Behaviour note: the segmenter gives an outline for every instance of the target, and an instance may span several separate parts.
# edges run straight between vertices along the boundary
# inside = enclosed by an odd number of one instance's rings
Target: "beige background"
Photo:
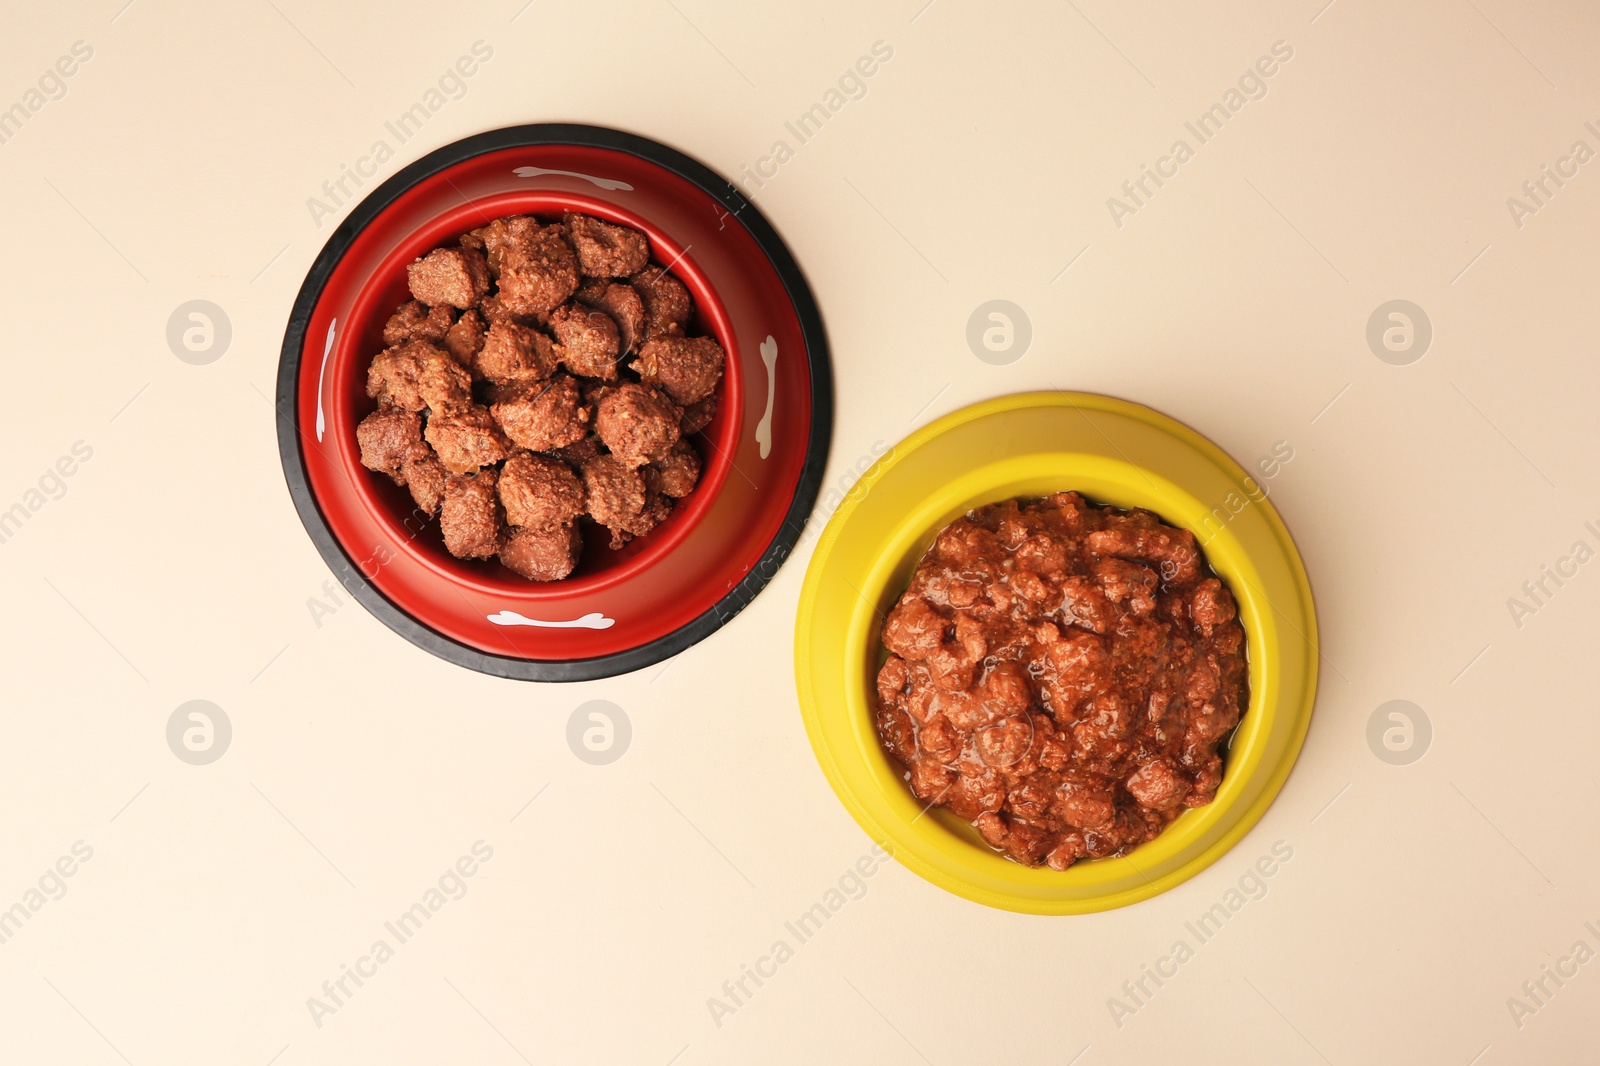
[[[1600,578],[1585,566],[1518,628],[1506,601],[1581,540],[1600,548],[1594,428],[1599,161],[1589,163],[1519,229],[1505,202],[1581,139],[1600,151],[1600,13],[1591,4],[1477,0],[1006,4],[910,0],[781,8],[697,0],[326,5],[299,0],[103,0],[15,9],[0,40],[2,108],[81,39],[94,54],[0,151],[8,302],[7,415],[0,423],[0,510],[18,502],[77,440],[94,454],[1,548],[6,678],[0,909],[18,901],[79,840],[94,854],[0,949],[0,1017],[5,1061],[97,1064],[955,1062],[1020,1062],[1527,1063],[1595,1061],[1600,963],[1588,963],[1519,1028],[1506,1001],[1600,926],[1593,642]],[[332,222],[315,225],[305,203],[480,38],[494,56],[380,174],[468,133],[538,119],[584,120],[646,133],[737,176],[880,39],[894,57],[754,198],[790,242],[824,308],[840,388],[829,483],[873,448],[971,400],[1052,384],[1143,400],[1192,424],[1248,464],[1286,440],[1295,454],[1271,487],[1312,573],[1325,645],[1323,684],[1306,750],[1276,805],[1231,854],[1180,889],[1119,912],[1050,921],[981,909],[889,865],[734,1014],[715,1024],[707,1005],[871,846],[829,792],[805,741],[791,681],[791,624],[808,546],[731,625],[662,668],[576,687],[539,687],[474,675],[416,650],[350,602],[316,624],[307,605],[330,575],[294,516],[279,467],[270,395],[286,312]],[[1119,229],[1105,204],[1279,40],[1294,50],[1266,87]],[[308,1003],[480,839],[494,858],[338,1011],[314,1025]],[[1131,1017],[1107,1005],[1279,840],[1294,858]],[[993,297],[1015,301],[1032,320],[1032,347],[1010,366],[981,363],[963,339],[969,314]],[[566,745],[566,719],[587,699],[613,700],[632,719],[632,747],[613,765],[587,766]],[[192,298],[214,301],[232,321],[232,346],[210,366],[181,363],[164,340],[171,311]],[[1364,340],[1373,309],[1399,297],[1425,308],[1436,337],[1419,363],[1386,365]],[[234,738],[219,762],[191,767],[167,749],[166,720],[191,698],[224,707]],[[1424,759],[1390,766],[1368,749],[1368,717],[1392,698],[1419,704],[1434,727]]]

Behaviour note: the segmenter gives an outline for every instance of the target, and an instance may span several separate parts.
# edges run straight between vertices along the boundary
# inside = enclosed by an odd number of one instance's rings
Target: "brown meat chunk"
[[[501,522],[495,490],[497,473],[491,468],[472,475],[448,477],[445,485],[440,510],[440,524],[447,550],[459,558],[487,558],[495,555],[499,548]]]
[[[626,532],[632,537],[641,536],[653,530],[670,516],[677,502],[671,497],[650,491],[647,486],[645,503],[638,518],[628,525]]]
[[[907,694],[910,670],[906,661],[895,654],[889,654],[878,675],[877,688],[881,704],[888,705]],[[897,753],[899,749],[891,746],[891,753]],[[913,749],[905,749],[908,753]]]
[[[585,491],[579,479],[564,462],[545,456],[519,451],[506,461],[499,477],[498,490],[508,524],[533,530],[546,530],[569,524],[583,513],[585,508]]]
[[[641,299],[645,313],[645,326],[644,339],[681,333],[686,325],[693,309],[692,300],[683,284],[661,267],[648,267],[629,280]]]
[[[1088,534],[1085,541],[1087,548],[1096,554],[1156,563],[1163,583],[1189,584],[1197,578],[1200,556],[1192,533],[1163,526],[1155,515],[1145,511],[1134,511],[1124,515],[1113,515],[1106,519],[1105,528]]]
[[[1205,637],[1211,637],[1216,631],[1236,617],[1237,612],[1231,593],[1215,578],[1207,578],[1197,586],[1190,603],[1190,617]]]
[[[643,470],[647,488],[666,496],[676,498],[685,497],[692,491],[700,476],[701,462],[699,455],[687,441],[679,440],[664,456],[646,466]]]
[[[964,819],[975,820],[984,813],[998,811],[1004,803],[1005,795],[1004,779],[998,771],[966,764],[951,788],[948,798],[948,806]],[[919,759],[919,764],[931,763],[936,760]]]
[[[607,528],[611,536],[610,546],[614,549],[621,547],[637,537],[642,536],[652,531],[670,516],[676,501],[671,498],[652,492],[647,487],[642,505],[637,512],[620,520],[622,525]]]
[[[472,307],[488,293],[490,279],[484,256],[471,248],[439,248],[407,266],[409,287],[414,297],[429,305],[447,305],[463,310]]]
[[[503,323],[522,325],[529,325],[541,328],[547,324],[548,316],[543,314],[515,314],[500,296],[492,295],[485,298],[479,305],[479,311],[487,324]]]
[[[482,391],[487,405],[491,406],[501,403],[532,400],[548,388],[550,381],[521,380],[502,382],[485,381]]]
[[[643,302],[636,290],[627,283],[593,279],[580,288],[575,298],[581,302],[604,311],[614,322],[618,330],[621,352],[633,351],[645,335],[646,315]]]
[[[570,445],[548,451],[575,469],[581,469],[587,462],[604,453],[602,447],[597,439],[591,435]]]
[[[1066,771],[1056,791],[1052,811],[1066,826],[1087,829],[1094,829],[1110,825],[1115,817],[1115,799],[1112,781],[1102,775],[1081,771]]]
[[[712,338],[668,336],[649,340],[641,348],[633,366],[645,383],[657,386],[682,407],[698,402],[713,394],[723,373],[724,354],[720,345]]]
[[[1126,603],[1133,614],[1139,616],[1148,615],[1155,608],[1158,579],[1156,572],[1149,567],[1115,558],[1105,558],[1094,564],[1093,573],[1108,601],[1119,604]]]
[[[612,283],[611,279],[588,277],[580,277],[580,284],[573,297],[577,301],[592,306]]]
[[[586,508],[591,516],[610,531],[612,548],[622,547],[631,536],[630,528],[639,524],[645,512],[646,490],[640,474],[613,456],[601,455],[584,464],[582,471],[586,494]]]
[[[702,431],[714,420],[717,410],[717,397],[715,392],[701,400],[685,406],[680,429],[685,436]]]
[[[1006,846],[1007,852],[1018,862],[1028,866],[1038,865],[1055,844],[1057,835],[1050,831],[1023,821],[1013,819],[1010,823]]]
[[[576,567],[582,547],[581,535],[575,523],[570,522],[547,529],[534,529],[514,526],[508,529],[499,551],[499,562],[526,579],[536,581],[554,581],[567,577]]]
[[[531,216],[521,215],[495,219],[487,225],[462,236],[460,242],[463,247],[473,248],[483,251],[491,276],[496,279],[500,277],[506,255],[519,249],[526,250],[536,239],[543,225]]]
[[[647,237],[638,230],[605,222],[590,216],[568,213],[563,221],[567,237],[575,251],[581,274],[592,277],[625,277],[638,272],[648,264],[650,249]]]
[[[417,507],[429,517],[436,515],[441,502],[448,475],[438,457],[427,444],[419,440],[406,453],[402,471],[405,482]]]
[[[357,437],[362,465],[376,472],[386,474],[397,484],[405,485],[404,467],[405,460],[410,448],[421,443],[422,423],[418,414],[398,407],[382,406],[363,419],[357,428]]]
[[[507,311],[514,315],[537,316],[547,314],[571,297],[578,287],[579,277],[577,261],[559,226],[549,226],[536,229],[524,229],[521,235],[507,244],[501,253],[497,296]]]
[[[495,403],[490,410],[511,442],[532,451],[548,451],[576,443],[589,434],[592,410],[582,402],[577,383],[569,376],[563,374],[557,376],[533,398]]]
[[[880,703],[875,719],[885,746],[893,756],[908,766],[918,761],[915,737],[915,727],[910,717],[900,708],[887,701]],[[896,657],[891,657],[885,668],[895,662],[902,662]]]
[[[458,410],[470,402],[470,376],[440,348],[426,341],[413,341],[396,348],[387,349],[374,358],[369,368],[367,394],[380,401],[412,411],[432,410],[447,412]]]
[[[888,616],[882,635],[884,647],[894,654],[911,661],[921,661],[937,650],[951,634],[952,628],[948,619],[933,608],[923,597],[908,590],[897,603]]]
[[[592,378],[578,378],[581,393],[585,403],[594,406],[619,387],[614,383],[610,383]]]
[[[680,437],[681,411],[654,389],[643,385],[628,383],[606,393],[596,406],[595,429],[600,439],[618,460],[634,468],[664,457]]]
[[[883,630],[884,647],[908,660],[924,661],[936,684],[945,689],[962,692],[971,685],[976,667],[987,655],[987,645],[978,625],[968,613],[958,613],[953,624],[918,594],[907,592],[889,615]]]
[[[543,381],[557,370],[559,353],[553,341],[547,336],[527,326],[504,322],[496,322],[488,328],[482,347],[475,358],[474,368],[483,378],[499,383]]]
[[[448,415],[434,413],[429,418],[424,435],[428,443],[432,445],[446,469],[456,474],[467,473],[502,460],[510,453],[509,443],[487,408],[472,404],[460,412]]]
[[[1068,832],[1058,836],[1056,844],[1046,855],[1046,864],[1052,869],[1059,871],[1065,870],[1086,854],[1086,848],[1081,834]]]
[[[462,366],[470,369],[473,365],[475,358],[484,346],[486,334],[485,323],[477,310],[469,309],[450,327],[443,339],[445,350]]]
[[[615,322],[604,312],[576,303],[566,303],[550,314],[549,327],[560,347],[560,357],[567,369],[577,375],[611,381],[618,377],[617,362],[620,346],[618,328]]]
[[[1125,786],[1130,794],[1143,806],[1154,810],[1165,811],[1174,809],[1182,803],[1192,787],[1189,779],[1182,774],[1172,760],[1163,758],[1153,760],[1141,766],[1126,779]]]
[[[400,306],[387,322],[383,331],[383,342],[386,347],[393,347],[412,340],[425,340],[437,343],[444,339],[453,322],[454,312],[449,306],[441,305],[429,308],[420,301],[413,299]]]

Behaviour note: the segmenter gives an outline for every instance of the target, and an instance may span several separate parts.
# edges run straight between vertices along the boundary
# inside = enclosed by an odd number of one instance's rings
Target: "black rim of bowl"
[[[634,671],[676,655],[713,633],[746,607],[773,577],[795,546],[818,495],[831,439],[834,401],[829,350],[814,296],[790,251],[766,218],[731,183],[691,157],[650,139],[608,128],[574,124],[531,124],[483,132],[446,145],[405,166],[361,201],[338,226],[313,263],[293,305],[282,344],[276,391],[279,453],[288,488],[300,518],[315,547],[353,597],[397,634],[444,660],[493,676],[532,681],[585,681]],[[473,157],[508,148],[551,144],[574,145],[618,150],[647,160],[685,179],[717,200],[746,227],[777,271],[798,317],[807,356],[813,412],[801,475],[783,523],[757,562],[730,592],[700,616],[655,641],[609,655],[565,661],[532,660],[484,652],[431,629],[387,599],[368,580],[332,534],[308,484],[296,404],[301,356],[310,317],[331,273],[358,234],[401,194],[423,179]]]

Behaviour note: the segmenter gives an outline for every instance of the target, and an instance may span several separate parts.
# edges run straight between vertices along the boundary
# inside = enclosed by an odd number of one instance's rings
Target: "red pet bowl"
[[[726,180],[670,147],[617,131],[577,125],[529,125],[480,134],[441,148],[405,168],[370,194],[337,229],[313,265],[293,307],[283,343],[277,386],[280,454],[291,495],[312,541],[352,594],[391,628],[419,646],[460,665],[499,676],[540,681],[584,680],[638,669],[684,650],[730,620],[769,581],[795,544],[816,498],[829,443],[833,405],[827,347],[815,301],[790,253],[765,218]],[[692,292],[698,313],[690,328],[716,337],[728,355],[716,419],[693,440],[704,461],[701,481],[664,524],[618,551],[591,537],[573,576],[553,583],[528,582],[493,561],[460,561],[445,550],[437,523],[417,513],[407,491],[361,466],[354,428],[375,406],[365,393],[366,370],[390,313],[408,297],[405,266],[413,259],[498,216],[527,213],[549,218],[579,211],[638,228],[650,235],[656,263],[668,267]]]

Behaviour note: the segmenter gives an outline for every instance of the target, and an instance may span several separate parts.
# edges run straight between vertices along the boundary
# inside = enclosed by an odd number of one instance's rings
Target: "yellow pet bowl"
[[[1315,695],[1318,660],[1316,622],[1309,583],[1295,546],[1260,482],[1194,430],[1141,405],[1092,394],[1052,392],[1008,396],[968,406],[926,426],[890,450],[854,484],[821,535],[800,596],[796,635],[796,682],[808,737],[829,783],[854,819],[904,866],[941,888],[988,906],[1036,914],[1086,913],[1132,904],[1176,886],[1217,860],[1259,820],[1286,780],[1306,735]],[[973,508],[1015,497],[1040,496],[1071,489],[1100,504],[1145,508],[1196,535],[1210,564],[1234,592],[1248,643],[1250,703],[1224,757],[1224,778],[1212,804],[1186,811],[1157,838],[1125,856],[1080,862],[1065,871],[1020,866],[989,848],[971,826],[942,807],[925,811],[878,740],[872,720],[882,621],[940,528]]]

